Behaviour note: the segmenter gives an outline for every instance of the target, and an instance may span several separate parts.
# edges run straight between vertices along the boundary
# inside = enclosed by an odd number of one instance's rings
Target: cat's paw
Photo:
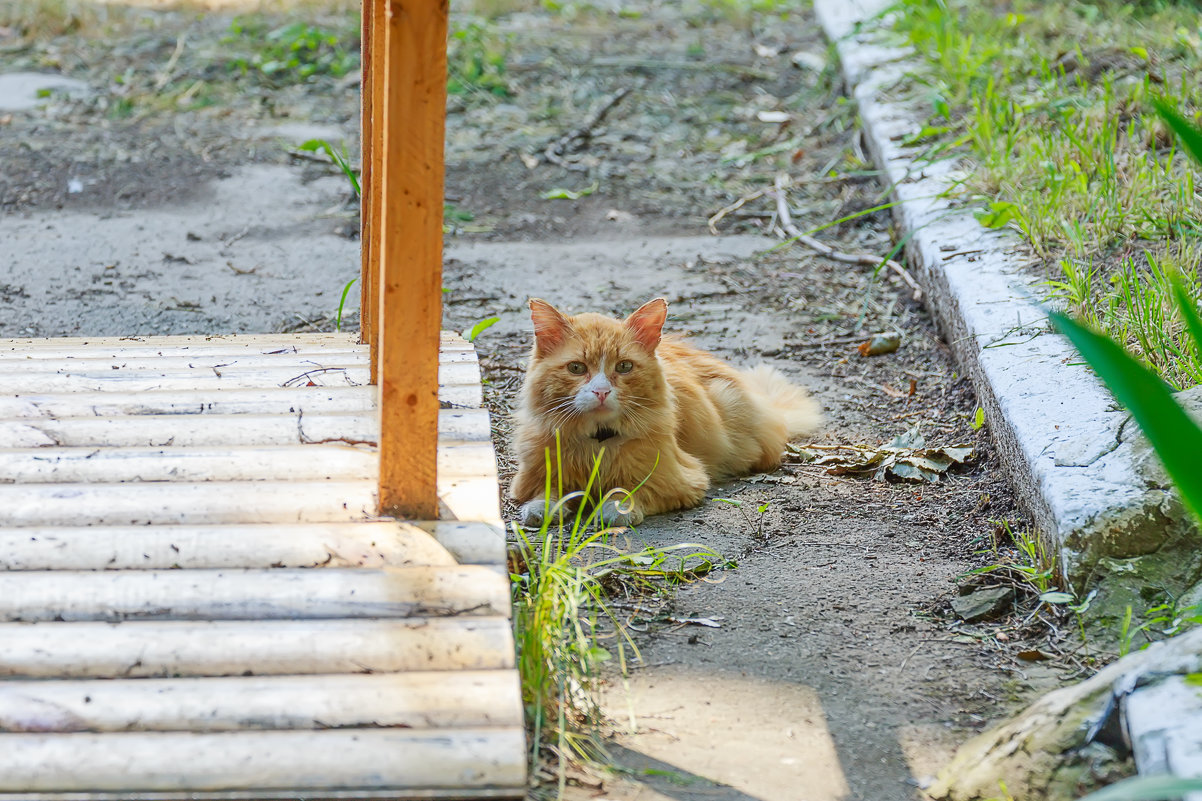
[[[522,505],[519,511],[519,521],[521,526],[528,529],[537,529],[541,527],[546,516],[547,506],[545,499],[538,498],[527,502]]]
[[[624,502],[609,500],[603,503],[600,514],[604,525],[609,526],[637,526],[643,521],[644,515],[630,499]]]

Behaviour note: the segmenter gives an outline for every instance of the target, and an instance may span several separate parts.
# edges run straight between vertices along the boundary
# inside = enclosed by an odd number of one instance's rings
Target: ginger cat
[[[568,317],[541,299],[530,300],[535,341],[514,423],[518,468],[510,495],[522,504],[522,525],[539,526],[546,507],[546,451],[551,453],[551,491],[554,496],[561,480],[564,493],[584,490],[598,453],[605,450],[591,498],[613,489],[637,490],[631,499],[604,502],[600,516],[609,525],[638,525],[645,516],[699,505],[712,481],[778,468],[788,438],[814,430],[820,422],[819,408],[806,392],[769,365],[743,371],[674,338],[660,339],[668,311],[663,298],[645,303],[624,321],[591,312]],[[561,475],[556,476],[556,430],[560,433]]]

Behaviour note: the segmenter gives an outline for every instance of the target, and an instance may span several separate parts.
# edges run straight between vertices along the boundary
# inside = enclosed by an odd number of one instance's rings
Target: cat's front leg
[[[562,504],[553,500],[549,505],[545,498],[539,497],[522,504],[517,515],[522,528],[533,529],[541,528],[549,513],[553,520],[558,514],[561,526],[565,523],[568,515],[574,514],[576,505],[569,502]],[[599,518],[604,526],[634,526],[640,524],[645,516],[630,499],[604,501],[598,513]]]
[[[616,500],[607,500],[603,502],[600,513],[603,524],[607,527],[618,526],[638,526],[646,517],[631,498]]]
[[[539,497],[522,504],[519,510],[519,520],[521,527],[529,529],[539,529],[548,515],[548,503],[546,498]]]
[[[575,512],[579,503],[570,497],[565,501],[552,498],[549,502],[546,498],[540,496],[524,503],[520,506],[518,516],[519,522],[522,527],[528,529],[540,529],[548,516],[553,523],[558,517],[558,525],[564,525]]]

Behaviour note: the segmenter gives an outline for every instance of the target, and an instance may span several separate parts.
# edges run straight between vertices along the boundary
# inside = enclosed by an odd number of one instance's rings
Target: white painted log
[[[269,353],[273,351],[293,349],[302,354],[332,349],[359,350],[368,347],[360,344],[358,332],[336,333],[229,335],[183,335],[161,336],[28,338],[0,339],[0,357],[39,358],[61,352],[67,354],[83,351],[95,353],[114,352],[127,352],[134,349],[142,349],[155,354],[171,355],[177,351],[185,354],[199,351],[236,353],[257,352]],[[441,331],[440,349],[474,349],[457,332]]]
[[[269,569],[85,571],[0,571],[0,622],[158,620],[228,620],[394,618],[509,615],[509,588],[507,576],[489,566],[416,567],[398,568]]]
[[[480,408],[483,404],[482,388],[477,367],[477,377],[473,380],[465,378],[457,383],[449,383],[440,378],[438,396],[440,403],[446,408],[462,409],[467,408]]]
[[[278,523],[283,524],[353,522],[377,519],[376,485],[370,481],[266,481],[134,482],[115,484],[0,484],[0,527],[71,526],[173,525]],[[489,489],[484,478],[470,486],[462,480],[452,486],[440,478],[439,493],[450,519],[456,520],[497,522],[495,481]],[[455,448],[440,449],[439,464],[454,464]]]
[[[496,457],[490,442],[472,443],[440,443],[438,465],[438,488],[440,500],[447,508],[443,518],[500,523],[501,513]]]
[[[320,386],[358,386],[367,384],[367,368],[363,366],[321,368],[312,366],[292,365],[241,371],[216,371],[206,367],[151,370],[113,370],[106,367],[68,366],[60,370],[54,368],[57,362],[38,370],[23,370],[0,373],[9,392],[16,394],[66,392],[142,391],[224,387],[256,388]]]
[[[406,789],[505,787],[525,790],[524,732],[517,727],[496,729],[450,729],[441,731],[364,729],[206,733],[0,734],[0,791],[26,793],[64,791],[211,791],[251,788],[284,792],[308,791],[303,798],[323,789],[396,789],[399,796]]]
[[[492,436],[491,419],[487,410],[477,408],[473,409],[440,409],[438,424],[440,447],[450,448],[453,443],[462,443],[487,445],[493,466],[495,466],[495,454],[491,445]]]
[[[352,727],[399,727],[429,729],[522,725],[521,695],[516,673],[508,670],[333,675],[171,679],[0,681],[0,732],[232,731],[250,729],[318,729]]]
[[[363,442],[375,444],[379,424],[374,413],[357,413],[264,415],[158,415],[103,418],[87,417],[23,421],[0,421],[0,447],[20,448],[41,447],[109,447],[139,448],[227,446],[279,446],[342,440],[349,444]]]
[[[230,352],[265,351],[294,348],[304,353],[305,349],[342,348],[364,348],[358,342],[358,332],[336,333],[227,335],[185,335],[151,336],[34,338],[16,338],[0,339],[0,353],[19,357],[64,351],[72,352],[84,349],[94,352],[117,351],[134,348],[142,348],[152,352],[169,352],[173,350],[224,349]],[[444,343],[452,341],[445,336],[452,332],[444,332]]]
[[[292,353],[252,353],[232,354],[196,352],[188,354],[163,355],[146,352],[120,353],[97,353],[84,348],[76,354],[60,358],[0,358],[0,376],[6,378],[23,373],[50,372],[68,374],[104,374],[109,371],[120,374],[142,371],[151,371],[160,373],[180,371],[213,371],[222,374],[253,370],[292,369],[303,371],[320,369],[357,368],[367,363],[368,355],[365,351],[338,350],[300,355]],[[455,352],[454,361],[462,361],[461,352]]]
[[[374,480],[378,474],[378,454],[373,447],[329,444],[250,447],[237,446],[188,448],[58,447],[0,450],[0,481],[21,484],[54,483],[98,483],[175,481],[180,482],[281,480],[315,481],[326,480],[348,481]]]
[[[64,462],[83,457],[69,453],[70,449],[87,449],[87,459],[102,458],[117,462],[151,455],[163,460],[199,460],[216,448],[236,450],[229,458],[246,459],[248,470],[261,463],[266,471],[279,457],[268,449],[289,446],[311,445],[374,446],[378,437],[378,418],[373,412],[347,412],[328,414],[188,414],[103,417],[39,418],[31,420],[0,420],[0,482],[22,480],[16,471],[29,470],[28,460]],[[447,448],[466,442],[487,446],[491,436],[489,414],[483,409],[445,409],[439,413],[439,436]],[[328,458],[324,449],[291,453],[290,458]],[[92,455],[98,447],[122,452]],[[328,474],[337,475],[339,462],[332,463]],[[182,448],[197,448],[197,454],[181,453]],[[315,466],[304,472],[321,473],[321,469]],[[230,475],[238,478],[238,470],[225,470]],[[144,480],[173,480],[156,478],[144,476]]]
[[[322,789],[318,794],[303,790],[284,791],[272,790],[176,791],[137,792],[129,790],[110,792],[45,792],[12,794],[0,791],[0,801],[319,801],[433,801],[462,801],[492,799],[523,799],[526,795],[518,788],[483,787],[479,788],[453,788],[387,789],[369,788],[349,790]]]
[[[120,678],[400,672],[420,670],[489,670],[514,667],[513,640],[506,617],[451,617],[397,621],[363,620],[173,621],[0,623],[0,676],[32,678]]]
[[[104,393],[70,392],[0,397],[0,419],[94,417],[112,417],[124,415],[211,414],[295,414],[300,411],[317,414],[345,412],[366,412],[376,408],[376,389],[371,386],[343,387],[268,388],[262,389],[234,388],[218,388],[202,391],[196,390]]]
[[[0,420],[0,451],[39,448],[196,448],[215,446],[266,447],[323,443],[374,444],[378,438],[378,415],[368,412],[269,414],[178,414],[99,417],[38,418],[30,420]],[[486,446],[491,437],[489,414],[483,409],[444,409],[439,414],[439,437],[448,443],[472,441]],[[40,454],[38,458],[52,458],[48,452]],[[4,471],[0,467],[0,481],[6,480]],[[318,451],[312,451],[307,458],[316,458]],[[171,458],[171,452],[164,452],[164,458]]]
[[[239,370],[202,367],[191,368],[130,370],[115,370],[105,367],[87,369],[88,365],[71,366],[59,371],[52,369],[0,372],[7,394],[110,391],[133,392],[230,387],[250,388],[367,385],[368,371],[365,365],[329,368],[300,365]],[[479,367],[475,361],[443,363],[439,368],[439,385],[480,384]]]
[[[0,570],[101,570],[199,568],[232,568],[397,567],[467,563],[504,564],[504,541],[497,531],[485,525],[472,528],[472,524],[432,523],[430,532],[409,523],[388,522],[275,525],[236,525],[96,526],[0,529]],[[438,542],[440,536],[447,537],[452,551]]]
[[[37,386],[31,381],[6,391],[8,397],[41,397],[50,394],[80,393],[98,408],[107,408],[108,399],[95,395],[112,393],[114,398],[128,398],[130,394],[194,392],[203,397],[208,397],[216,390],[245,390],[266,391],[275,388],[293,388],[324,391],[343,390],[352,386],[327,380],[327,386],[315,387],[281,387],[252,380],[239,383],[236,376],[226,376],[224,382],[211,373],[209,375],[181,376],[171,379],[139,378],[128,376],[121,381],[107,380],[84,380],[69,376],[54,374],[42,374]],[[474,364],[457,364],[456,374],[440,379],[439,390],[439,401],[446,408],[478,408],[483,402],[478,369]],[[360,385],[362,391],[373,392],[369,386]],[[466,368],[476,369],[475,374]]]
[[[373,482],[289,482],[258,481],[254,482],[206,482],[202,483],[152,482],[105,485],[65,484],[0,485],[0,526],[56,526],[245,523],[317,523],[362,521],[376,518],[376,488]]]
[[[412,524],[429,533],[462,564],[481,564],[506,565],[506,540],[503,525],[498,521],[481,518],[480,522],[466,522],[446,520],[434,522],[417,522]]]
[[[252,370],[293,368],[298,371],[349,369],[367,364],[369,357],[368,349],[361,346],[354,349],[315,350],[303,353],[280,351],[232,353],[194,349],[189,352],[162,353],[136,349],[129,351],[95,351],[86,347],[75,352],[52,358],[0,354],[0,376],[26,372],[49,372],[91,374],[108,370],[124,373],[131,371],[153,371],[206,370],[221,374]],[[439,352],[440,364],[474,363],[477,359],[474,350],[451,349]]]

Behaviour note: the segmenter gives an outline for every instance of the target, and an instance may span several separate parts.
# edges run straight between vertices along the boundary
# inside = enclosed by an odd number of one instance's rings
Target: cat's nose
[[[610,390],[600,389],[594,389],[593,393],[596,397],[599,403],[603,404],[607,398],[610,394]]]

